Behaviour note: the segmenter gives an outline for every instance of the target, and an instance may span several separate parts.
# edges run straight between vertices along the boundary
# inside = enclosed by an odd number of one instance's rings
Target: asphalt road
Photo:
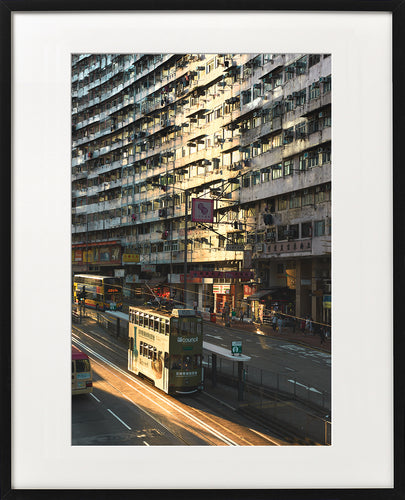
[[[229,349],[233,341],[242,340],[242,353],[252,358],[247,364],[248,374],[251,378],[263,376],[261,371],[279,375],[287,379],[292,379],[304,387],[308,387],[330,395],[331,389],[331,355],[320,350],[265,336],[259,333],[254,334],[240,330],[232,326],[227,328],[208,323],[204,323],[204,341]]]
[[[164,445],[257,446],[286,444],[279,437],[226,407],[210,399],[203,393],[186,398],[174,398],[159,391],[126,371],[126,362],[127,356],[125,347],[111,340],[96,327],[87,327],[83,325],[73,328],[72,339],[73,343],[90,356],[94,374],[94,389],[91,395],[76,396],[72,398],[72,445],[136,445],[145,446]]]

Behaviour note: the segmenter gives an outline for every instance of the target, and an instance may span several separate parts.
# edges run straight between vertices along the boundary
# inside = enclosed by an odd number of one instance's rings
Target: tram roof
[[[130,311],[138,311],[142,313],[152,315],[161,316],[169,318],[174,316],[181,317],[187,316],[188,317],[196,317],[197,315],[194,309],[175,309],[171,312],[166,311],[145,306],[130,306]]]

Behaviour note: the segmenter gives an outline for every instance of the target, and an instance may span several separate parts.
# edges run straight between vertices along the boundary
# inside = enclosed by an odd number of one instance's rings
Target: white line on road
[[[102,402],[92,393],[90,393],[90,397],[91,395],[98,403]]]
[[[288,367],[284,367],[286,370],[295,371],[294,369]]]
[[[296,383],[295,384],[310,390],[310,391],[315,392],[321,394],[322,394],[321,392],[312,387],[309,387],[305,385],[300,383],[293,380],[288,380],[288,382],[292,383]]]
[[[108,408],[108,412],[109,412],[121,423],[129,430],[131,430],[131,427],[130,427],[122,420],[113,412],[109,409]]]
[[[145,441],[142,442],[147,446],[151,446]]]
[[[97,358],[131,381],[131,383],[127,382],[125,383],[129,386],[140,392],[135,386],[142,388],[142,395],[147,399],[156,403],[156,400],[159,399],[168,406],[173,408],[179,413],[188,418],[208,431],[227,444],[233,446],[239,446],[239,445],[210,426],[176,404],[170,400],[160,395],[132,377],[128,375],[125,371],[112,363],[92,349],[77,339],[75,339],[76,344],[83,348],[91,355]],[[145,410],[143,409],[133,401],[131,402],[134,404],[161,425],[166,428],[162,422],[160,422]],[[150,393],[154,399],[147,397],[146,393]],[[164,409],[162,405],[160,409]],[[105,370],[109,371],[106,367]]]

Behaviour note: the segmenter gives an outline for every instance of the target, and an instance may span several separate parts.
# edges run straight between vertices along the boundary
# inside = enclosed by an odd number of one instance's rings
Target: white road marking
[[[90,393],[90,397],[91,395],[98,403],[102,402],[92,393]]]
[[[151,446],[145,441],[142,442],[147,446]]]
[[[305,386],[305,385],[300,383],[293,380],[288,380],[288,382],[293,383],[300,386],[310,390],[310,391],[315,392],[321,394],[322,394],[321,392],[312,387]]]
[[[204,332],[204,336],[207,337],[211,337],[219,340],[223,340],[223,337],[209,334],[205,333]]]
[[[286,370],[295,371],[294,369],[288,367],[284,367]]]
[[[105,363],[126,378],[130,380],[130,383],[126,382],[127,385],[141,393],[147,399],[156,404],[156,400],[159,399],[168,406],[172,407],[176,411],[202,427],[227,444],[233,446],[239,446],[239,445],[224,435],[196,417],[186,410],[183,409],[173,402],[150,389],[145,385],[127,374],[124,370],[115,365],[92,349],[75,338],[75,342],[81,347],[86,350],[92,355]],[[146,410],[141,410],[162,426],[166,428],[164,424],[155,418]],[[133,404],[139,408],[141,408],[137,404],[128,397],[124,395]],[[152,395],[153,399],[146,396],[146,392]],[[138,390],[136,386],[139,386],[141,390]],[[107,371],[110,371],[106,368],[103,368]],[[162,405],[160,409],[164,409]]]
[[[129,430],[131,430],[131,427],[130,427],[122,420],[113,412],[109,409],[107,409],[108,411],[109,412],[122,424]]]

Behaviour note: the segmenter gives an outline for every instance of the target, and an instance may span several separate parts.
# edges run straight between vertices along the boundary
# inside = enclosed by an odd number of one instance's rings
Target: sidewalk
[[[266,336],[287,341],[293,343],[306,346],[320,350],[327,353],[331,353],[331,339],[328,337],[322,345],[320,336],[316,334],[304,333],[297,327],[294,332],[292,328],[283,328],[282,333],[274,332],[271,325],[267,325],[255,323],[249,323],[246,321],[241,322],[241,321],[237,319],[231,322],[231,327],[226,327],[224,322],[217,314],[216,323],[210,323],[224,328],[230,328],[240,330],[247,332],[263,334]],[[205,322],[210,324],[209,320]]]

